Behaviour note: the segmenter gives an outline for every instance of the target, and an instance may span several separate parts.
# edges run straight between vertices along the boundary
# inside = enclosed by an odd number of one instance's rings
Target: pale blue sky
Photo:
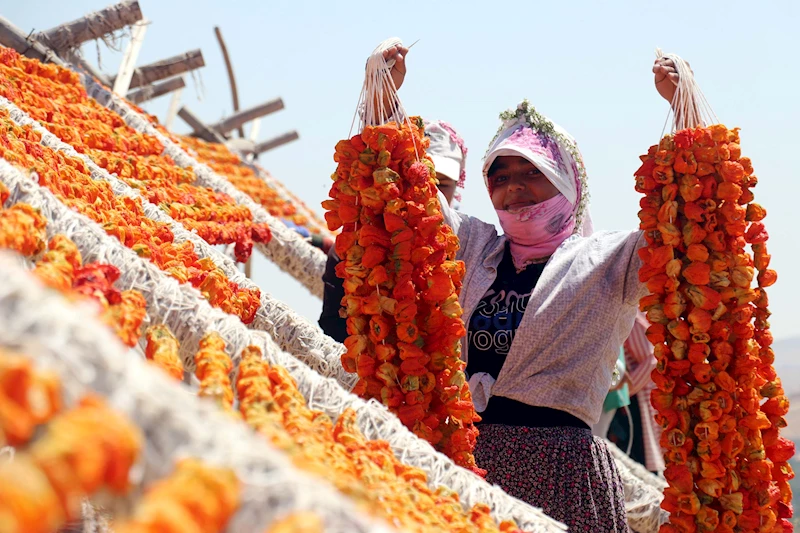
[[[656,46],[689,59],[699,83],[722,123],[742,128],[742,153],[751,157],[760,180],[755,197],[768,211],[769,247],[781,279],[770,291],[773,330],[777,338],[800,336],[800,255],[795,216],[800,210],[798,127],[800,120],[798,60],[798,3],[788,0],[760,3],[740,1],[602,2],[580,0],[568,2],[496,1],[360,3],[347,1],[293,2],[139,0],[146,17],[151,20],[140,56],[140,63],[153,61],[194,48],[202,48],[207,66],[200,73],[201,83],[184,91],[184,102],[208,122],[232,113],[228,82],[212,26],[220,25],[234,63],[243,107],[281,96],[287,109],[265,119],[260,130],[262,140],[297,128],[300,140],[264,155],[261,163],[318,211],[328,191],[334,144],[348,133],[360,89],[365,58],[381,40],[398,35],[407,43],[420,39],[409,55],[409,75],[401,95],[408,112],[451,122],[463,136],[470,151],[463,210],[488,221],[497,222],[480,177],[480,159],[498,125],[497,114],[526,97],[579,140],[589,174],[594,222],[597,229],[632,229],[637,225],[638,196],[633,189],[632,173],[638,166],[637,156],[658,140],[668,109],[652,87],[651,67]],[[0,12],[26,31],[44,29],[108,5],[112,0],[31,0],[5,3]],[[257,283],[314,321],[321,303],[260,256],[253,266]],[[105,70],[116,71],[120,55],[100,47]],[[163,119],[168,98],[160,98],[145,107]],[[90,58],[97,57],[94,44],[84,48]],[[178,119],[178,132],[186,130]]]

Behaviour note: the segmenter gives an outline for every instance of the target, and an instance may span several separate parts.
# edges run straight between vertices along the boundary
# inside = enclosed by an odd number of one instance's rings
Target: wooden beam
[[[210,126],[213,129],[224,135],[252,120],[280,110],[285,107],[281,97],[273,100],[242,110]]]
[[[252,153],[255,148],[255,142],[245,138],[233,138],[226,141],[225,144],[230,150],[244,154]]]
[[[260,154],[278,147],[293,141],[299,139],[299,134],[295,131],[290,132],[274,138],[260,143],[255,146],[254,151],[255,154]]]
[[[70,51],[63,52],[63,59],[72,65],[80,67],[83,70],[89,75],[97,79],[101,83],[107,87],[111,87],[111,80],[109,76],[101,72],[85,60],[80,54],[78,50]]]
[[[206,125],[195,115],[185,106],[178,111],[178,116],[194,129],[193,135],[201,138],[207,141],[212,142],[224,143],[225,139],[219,134]]]
[[[129,89],[137,88],[161,80],[182,74],[204,66],[205,64],[203,58],[202,53],[198,48],[182,54],[178,55],[137,68],[134,71]]]
[[[147,28],[148,23],[145,19],[136,23],[133,27],[131,34],[131,38],[126,49],[117,75],[114,80],[112,92],[120,96],[124,96],[131,87],[132,80],[135,70],[135,66],[143,41]]]
[[[219,27],[215,26],[214,31],[224,59],[231,89],[232,97],[233,111],[235,112],[239,111],[239,105],[238,92],[235,77],[233,70],[232,63],[229,56],[226,45],[223,38]],[[241,125],[238,129],[239,137],[244,138],[244,131]]]
[[[83,17],[41,32],[34,34],[36,39],[59,53],[77,48],[84,42],[102,38],[107,35],[140,21],[143,17],[138,0],[124,0],[118,4],[90,13]]]
[[[0,44],[13,49],[25,56],[31,58],[46,62],[51,62],[58,65],[64,66],[64,62],[51,49],[32,38],[4,17],[0,16]]]
[[[128,93],[126,98],[133,103],[137,105],[185,87],[185,82],[182,77],[176,77],[162,82],[149,85]]]
[[[178,89],[172,93],[166,116],[164,121],[164,125],[167,130],[172,130],[172,125],[178,113],[179,108],[182,95],[183,89]]]

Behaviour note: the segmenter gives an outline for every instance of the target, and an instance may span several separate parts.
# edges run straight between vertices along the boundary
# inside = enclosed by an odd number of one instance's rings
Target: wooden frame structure
[[[261,118],[285,108],[282,98],[273,99],[240,111],[237,86],[230,57],[219,27],[214,28],[225,62],[232,94],[234,113],[212,124],[206,124],[186,106],[180,107],[181,94],[186,85],[182,75],[206,65],[201,50],[196,49],[139,67],[136,64],[149,22],[144,18],[138,0],[122,0],[116,4],[47,30],[28,34],[0,15],[0,44],[14,49],[21,54],[31,58],[64,66],[72,64],[137,105],[166,94],[172,95],[165,122],[166,128],[171,129],[174,119],[177,115],[193,129],[192,134],[209,142],[224,143],[248,160],[299,138],[297,131],[292,131],[268,140],[257,142]],[[84,43],[94,40],[102,40],[107,43],[109,38],[130,27],[130,36],[118,71],[114,77],[101,72],[82,57],[79,49]],[[244,125],[252,123],[250,135],[245,138]],[[245,273],[250,278],[250,261],[245,266]],[[230,133],[238,130],[238,139],[232,139]]]

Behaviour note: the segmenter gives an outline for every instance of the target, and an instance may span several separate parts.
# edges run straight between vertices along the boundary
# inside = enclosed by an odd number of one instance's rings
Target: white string
[[[668,59],[672,60],[679,78],[675,93],[661,136],[663,137],[671,113],[673,118],[672,125],[672,132],[683,130],[687,128],[702,127],[718,123],[719,121],[696,81],[693,73],[687,62],[676,54],[665,54],[659,47],[656,52],[657,59]]]
[[[398,95],[398,90],[391,75],[395,60],[391,59],[388,63],[382,55],[385,51],[395,46],[402,46],[402,41],[395,36],[380,43],[368,58],[365,71],[365,77],[356,111],[357,115],[361,109],[361,131],[367,126],[375,126],[384,124],[393,119],[399,122],[404,120],[411,130],[410,119]],[[412,136],[416,156],[419,160],[419,153],[415,140]],[[352,136],[352,125],[348,137]],[[392,107],[387,109],[387,101]]]

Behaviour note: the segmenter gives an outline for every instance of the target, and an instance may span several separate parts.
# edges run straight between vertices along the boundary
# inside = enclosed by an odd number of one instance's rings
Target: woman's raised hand
[[[655,86],[659,94],[671,104],[677,88],[679,80],[679,75],[672,59],[662,57],[656,60],[653,67],[654,79]]]
[[[408,48],[402,45],[395,45],[383,52],[383,57],[388,63],[394,60],[394,63],[391,67],[391,76],[397,90],[399,90],[403,83],[406,73],[406,64],[405,60],[408,52]]]

